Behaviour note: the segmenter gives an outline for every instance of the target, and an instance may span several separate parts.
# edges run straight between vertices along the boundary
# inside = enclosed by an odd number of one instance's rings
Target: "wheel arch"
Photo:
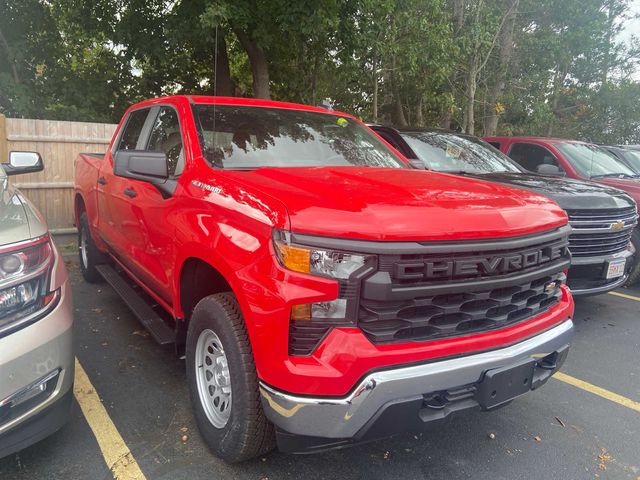
[[[178,314],[181,318],[176,324],[176,347],[180,355],[184,350],[188,326],[192,312],[199,301],[206,296],[229,291],[235,295],[242,309],[243,299],[238,294],[238,289],[234,288],[233,282],[228,271],[222,263],[209,258],[204,258],[200,256],[189,256],[184,259],[178,269],[179,273],[176,288],[176,300],[175,304],[179,306]]]

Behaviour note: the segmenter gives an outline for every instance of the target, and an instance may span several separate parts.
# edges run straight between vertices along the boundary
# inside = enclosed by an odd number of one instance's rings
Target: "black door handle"
[[[104,177],[100,177],[97,179],[97,183],[102,185],[106,185],[107,181],[106,180]]]
[[[137,196],[137,194],[135,190],[127,188],[127,189],[124,190],[124,194],[129,197],[133,198]]]

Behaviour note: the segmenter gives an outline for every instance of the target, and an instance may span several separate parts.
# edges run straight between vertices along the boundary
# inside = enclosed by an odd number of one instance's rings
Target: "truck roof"
[[[522,140],[532,140],[541,142],[556,143],[590,143],[579,140],[566,139],[554,137],[532,136],[487,136],[481,138],[488,140],[501,140],[499,139],[515,141]]]
[[[158,97],[142,101],[131,106],[130,109],[134,109],[139,107],[180,100],[186,100],[193,104],[212,105],[229,105],[268,108],[278,108],[331,114],[356,118],[351,115],[340,111],[330,110],[326,108],[306,105],[288,102],[240,97],[208,96],[198,95],[175,95],[171,96]]]

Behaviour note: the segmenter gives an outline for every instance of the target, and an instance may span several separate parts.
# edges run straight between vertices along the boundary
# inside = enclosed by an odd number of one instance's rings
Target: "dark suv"
[[[570,237],[570,248],[572,260],[567,282],[574,295],[591,295],[605,292],[624,284],[634,263],[634,249],[630,241],[633,230],[637,223],[636,205],[632,198],[620,190],[593,183],[535,174],[526,170],[486,142],[474,136],[444,130],[428,129],[398,129],[386,126],[370,125],[372,129],[408,158],[421,160],[427,169],[507,184],[541,193],[553,199],[567,212],[573,231]]]

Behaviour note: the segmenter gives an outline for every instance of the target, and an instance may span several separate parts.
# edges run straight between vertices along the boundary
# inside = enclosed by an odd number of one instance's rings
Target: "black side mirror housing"
[[[408,159],[409,163],[413,169],[424,170],[426,170],[426,167],[423,161],[418,159]]]
[[[120,150],[115,153],[114,158],[114,175],[154,183],[160,183],[166,181],[168,177],[166,153],[160,152],[141,150]]]
[[[39,152],[15,151],[11,151],[9,155],[9,162],[2,164],[4,170],[7,176],[39,172],[44,169],[44,164]]]
[[[539,164],[536,169],[537,173],[544,175],[557,176],[565,176],[565,173],[559,168],[555,165],[549,164]]]
[[[175,191],[177,184],[177,180],[169,178],[166,154],[163,152],[140,150],[119,150],[113,155],[114,163],[114,175],[150,183],[154,185],[160,192],[165,199],[172,196]]]

